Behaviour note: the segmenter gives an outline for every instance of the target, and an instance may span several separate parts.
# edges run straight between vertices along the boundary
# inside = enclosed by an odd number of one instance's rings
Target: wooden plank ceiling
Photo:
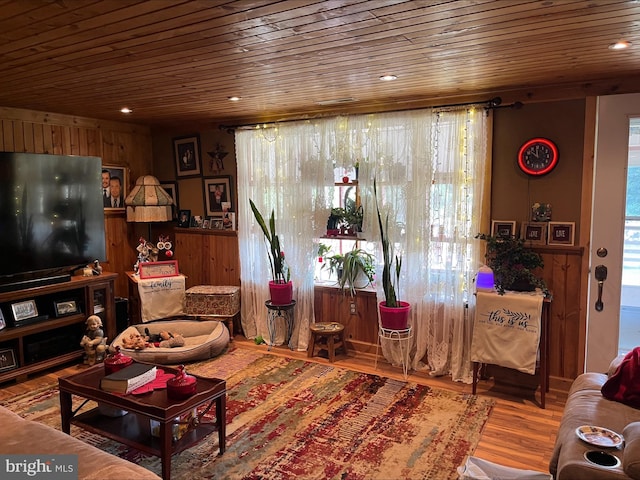
[[[570,96],[640,90],[640,0],[608,0],[586,1],[552,0],[536,1],[514,0],[285,0],[190,1],[176,0],[0,0],[0,106],[156,125],[198,121],[233,124],[311,116],[330,113],[381,111],[481,100],[500,94],[505,102],[538,100],[544,95]],[[614,52],[607,47],[620,39],[632,42],[631,49]],[[399,76],[397,80],[385,83],[378,78],[386,73]],[[125,105],[134,111],[126,117],[118,111]],[[241,101],[229,102],[230,96],[241,96]]]

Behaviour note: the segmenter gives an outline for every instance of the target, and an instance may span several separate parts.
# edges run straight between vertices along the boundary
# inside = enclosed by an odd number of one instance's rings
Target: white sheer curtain
[[[471,382],[469,351],[471,328],[467,305],[473,302],[472,279],[482,261],[482,245],[473,237],[487,226],[487,205],[490,168],[490,120],[484,109],[462,108],[446,110],[425,110],[321,119],[310,122],[292,122],[265,129],[241,130],[236,133],[240,222],[239,227],[242,291],[242,323],[247,336],[266,335],[266,310],[268,267],[262,235],[251,214],[247,200],[251,197],[265,216],[275,207],[277,228],[281,234],[296,289],[296,299],[294,342],[301,350],[307,347],[309,323],[313,320],[313,268],[318,238],[324,233],[330,209],[333,167],[349,167],[360,161],[359,185],[365,214],[363,229],[368,240],[380,240],[372,185],[375,177],[378,187],[378,203],[383,213],[392,220],[391,237],[403,259],[399,298],[412,304],[411,322],[415,334],[411,352],[411,368],[429,370],[434,375],[450,374],[454,380]],[[383,344],[383,354],[393,363],[399,363],[395,349]],[[379,302],[384,298],[381,285],[377,285]]]

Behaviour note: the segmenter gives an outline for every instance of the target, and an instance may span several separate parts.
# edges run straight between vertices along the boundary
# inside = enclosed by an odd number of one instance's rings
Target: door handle
[[[595,267],[595,276],[598,281],[598,297],[596,301],[595,306],[596,311],[603,311],[604,307],[602,300],[603,283],[606,280],[608,271],[606,265],[599,265]]]

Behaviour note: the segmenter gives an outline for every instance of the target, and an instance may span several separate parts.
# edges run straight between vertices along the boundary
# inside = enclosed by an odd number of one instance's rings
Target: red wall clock
[[[538,137],[527,141],[520,148],[518,154],[518,165],[521,170],[528,175],[537,176],[547,174],[555,168],[558,162],[558,149],[554,142],[545,138]]]

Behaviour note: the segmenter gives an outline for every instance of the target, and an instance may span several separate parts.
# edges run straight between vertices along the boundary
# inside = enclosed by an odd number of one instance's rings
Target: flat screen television
[[[102,261],[105,257],[105,241],[104,218],[101,190],[101,159],[97,157],[0,152],[0,251],[2,255],[0,262],[0,292],[68,280],[72,271],[97,259]]]

